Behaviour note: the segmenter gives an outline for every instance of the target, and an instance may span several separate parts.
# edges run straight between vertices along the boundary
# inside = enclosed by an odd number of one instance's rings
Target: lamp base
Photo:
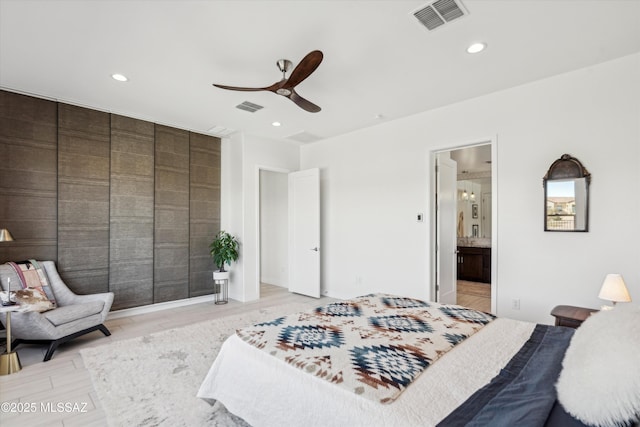
[[[7,375],[18,372],[22,369],[18,354],[15,350],[13,352],[1,354],[0,357],[0,375]]]

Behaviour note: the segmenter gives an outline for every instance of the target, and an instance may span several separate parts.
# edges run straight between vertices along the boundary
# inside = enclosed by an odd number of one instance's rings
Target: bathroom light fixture
[[[472,43],[467,49],[467,52],[471,54],[479,53],[480,52],[484,50],[487,46],[487,44],[482,42]]]
[[[117,73],[113,74],[110,76],[115,80],[122,82],[124,82],[128,81],[128,78],[125,76],[121,74]]]

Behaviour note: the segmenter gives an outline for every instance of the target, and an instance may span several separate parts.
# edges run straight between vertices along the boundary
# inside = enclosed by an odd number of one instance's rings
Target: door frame
[[[428,204],[430,222],[429,226],[428,247],[430,272],[428,288],[431,300],[435,301],[437,297],[436,287],[437,279],[437,258],[436,247],[437,243],[436,212],[436,157],[438,153],[490,144],[491,148],[492,172],[491,182],[492,200],[491,269],[491,313],[498,315],[497,309],[498,269],[499,265],[498,258],[498,169],[498,135],[476,139],[472,141],[446,143],[429,151],[429,177],[430,183],[429,187]]]
[[[255,225],[256,233],[256,251],[255,249],[256,257],[255,261],[256,269],[256,273],[255,282],[257,287],[256,294],[260,299],[261,269],[261,205],[260,176],[260,172],[264,171],[288,174],[294,171],[282,168],[281,168],[262,165],[255,165],[255,189],[256,187],[255,196],[255,217],[256,221]]]

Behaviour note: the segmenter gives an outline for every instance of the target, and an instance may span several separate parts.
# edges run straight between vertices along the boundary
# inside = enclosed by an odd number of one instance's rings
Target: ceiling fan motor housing
[[[281,59],[277,61],[277,63],[278,69],[283,73],[283,77],[286,72],[291,68],[292,64],[292,62],[286,59]]]

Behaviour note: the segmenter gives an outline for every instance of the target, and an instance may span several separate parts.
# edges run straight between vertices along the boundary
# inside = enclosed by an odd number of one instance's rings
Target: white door
[[[289,203],[289,291],[318,298],[320,297],[320,194],[319,168],[289,173]]]
[[[439,303],[446,304],[456,304],[457,298],[457,238],[456,233],[457,217],[457,163],[448,157],[448,153],[437,155],[437,169],[436,178],[437,182],[436,197],[436,261],[437,265],[436,280],[438,292],[437,297]]]

